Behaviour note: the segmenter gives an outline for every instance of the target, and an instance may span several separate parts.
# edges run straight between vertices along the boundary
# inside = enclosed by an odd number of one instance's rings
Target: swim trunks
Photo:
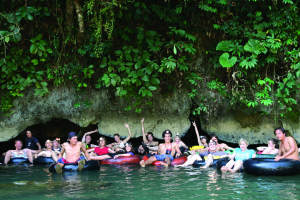
[[[81,158],[77,158],[79,159],[75,162],[70,162],[63,158],[61,158],[56,162],[58,163],[66,164],[70,164],[74,163],[72,164],[77,163],[81,160],[86,158],[82,157],[79,157]]]
[[[158,162],[159,161],[164,161],[168,156],[171,160],[171,163],[174,159],[172,155],[163,154],[161,155],[154,155]]]

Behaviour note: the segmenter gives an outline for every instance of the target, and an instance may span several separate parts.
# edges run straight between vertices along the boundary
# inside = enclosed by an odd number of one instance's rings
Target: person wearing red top
[[[93,160],[102,160],[107,158],[111,158],[112,156],[110,155],[116,153],[112,148],[108,147],[106,147],[106,139],[104,137],[100,137],[98,141],[98,143],[99,147],[95,147],[88,150],[86,151],[89,152],[93,152],[91,153],[90,154],[90,159]]]

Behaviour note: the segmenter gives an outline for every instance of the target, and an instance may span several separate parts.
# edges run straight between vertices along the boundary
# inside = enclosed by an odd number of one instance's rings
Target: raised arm
[[[128,124],[126,123],[124,123],[124,126],[128,129],[129,135],[124,141],[123,139],[123,142],[124,144],[129,141],[132,135]]]
[[[96,130],[88,132],[85,133],[82,139],[82,142],[85,143],[86,136],[93,133],[98,132],[98,129],[96,129]]]
[[[148,141],[146,137],[144,126],[144,119],[143,117],[141,121],[142,127],[143,141],[145,143],[149,142]]]
[[[195,121],[193,122],[192,123],[195,128],[195,130],[198,142],[199,146],[203,146],[202,142],[201,142],[199,134]]]

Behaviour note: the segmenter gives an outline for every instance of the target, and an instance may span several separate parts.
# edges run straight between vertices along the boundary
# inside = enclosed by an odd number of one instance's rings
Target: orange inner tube
[[[100,160],[100,164],[108,165],[111,164],[119,165],[122,164],[136,164],[140,162],[140,160],[141,160],[139,155],[135,155],[131,156],[121,156],[115,159],[111,158],[109,159],[105,159],[101,161]]]
[[[172,161],[171,164],[172,165],[179,165],[185,163],[187,161],[187,157],[186,156],[182,156],[182,157],[177,158]],[[155,166],[159,166],[161,165],[160,162],[162,161],[156,161],[151,164]],[[145,161],[149,159],[146,155],[141,159]]]

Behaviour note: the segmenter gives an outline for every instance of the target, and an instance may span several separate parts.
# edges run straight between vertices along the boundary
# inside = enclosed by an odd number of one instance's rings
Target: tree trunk
[[[82,7],[80,3],[80,0],[74,0],[73,2],[74,4],[77,17],[78,21],[78,33],[77,40],[79,45],[83,43],[84,39],[85,28],[84,24],[84,20],[83,16]]]

